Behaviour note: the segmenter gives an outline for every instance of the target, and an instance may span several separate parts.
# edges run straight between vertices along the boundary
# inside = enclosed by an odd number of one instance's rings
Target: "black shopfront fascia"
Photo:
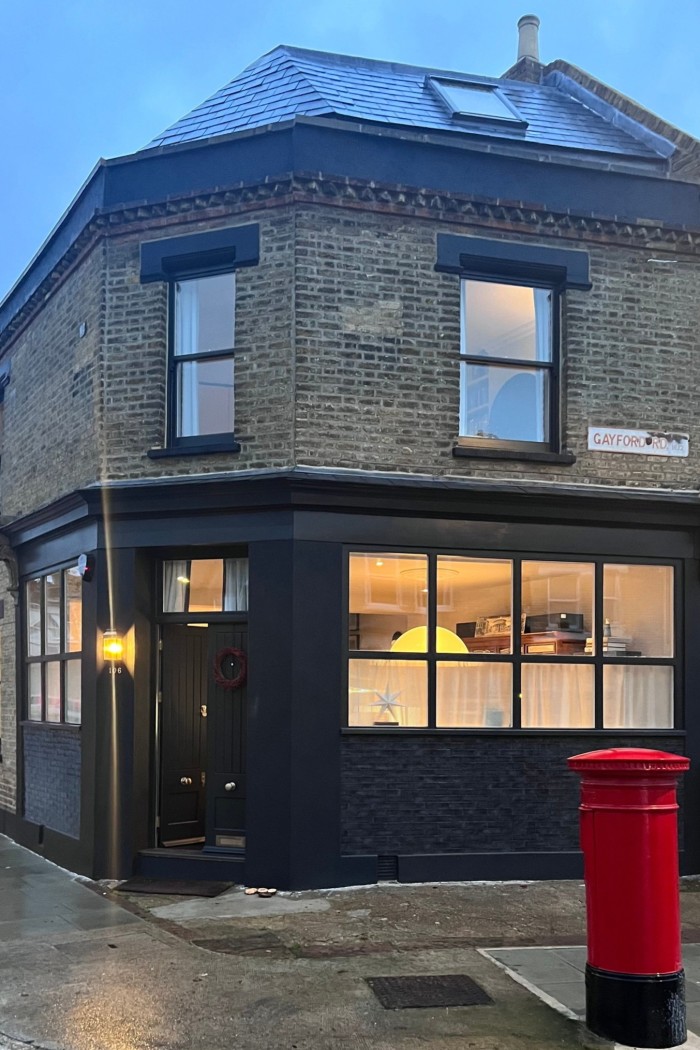
[[[177,432],[177,386],[176,377],[177,363],[174,352],[175,328],[175,286],[178,281],[231,273],[241,268],[259,264],[259,224],[249,224],[143,243],[141,247],[141,283],[168,281],[168,384],[167,447],[163,449],[152,449],[148,451],[149,458],[162,458],[168,456],[202,452],[239,452],[240,446],[232,433],[181,437]],[[223,356],[234,357],[234,347],[222,351]],[[222,354],[207,354],[209,360]]]
[[[400,549],[396,546],[390,552],[428,556],[428,605],[427,610],[428,652],[408,652],[392,653],[347,648],[348,658],[345,663],[343,689],[343,733],[406,735],[436,734],[444,736],[482,734],[493,736],[512,735],[567,735],[584,736],[590,734],[615,736],[626,735],[657,737],[667,734],[677,737],[684,726],[683,693],[683,606],[683,563],[673,558],[645,558],[583,554],[545,554],[510,550],[496,551],[444,548],[423,548]],[[512,652],[507,654],[470,652],[466,655],[438,652],[435,645],[437,620],[437,561],[439,556],[455,556],[481,560],[509,560],[512,567],[512,600],[513,618]],[[520,626],[522,562],[535,560],[556,563],[594,564],[593,655],[526,654],[521,651]],[[648,565],[671,566],[673,571],[673,657],[636,658],[603,655],[604,608],[603,567],[615,565]],[[374,660],[378,659],[422,662],[428,664],[427,725],[422,727],[349,726],[348,718],[349,659]],[[470,663],[505,664],[512,666],[512,724],[507,727],[438,727],[436,716],[436,663],[460,663],[466,660]],[[594,725],[589,727],[521,727],[521,668],[527,663],[572,666],[592,666],[594,670]],[[603,721],[603,669],[609,666],[673,667],[673,725],[665,728],[605,728]],[[388,547],[366,547],[356,545],[346,548],[346,568],[343,591],[345,615],[343,627],[345,640],[349,639],[349,556],[354,553],[388,554]]]
[[[456,274],[462,279],[544,288],[552,291],[552,353],[550,362],[538,362],[537,369],[546,373],[548,380],[548,442],[506,441],[492,438],[462,437],[452,451],[455,456],[475,456],[521,458],[570,464],[576,460],[573,454],[563,451],[561,445],[561,314],[562,294],[566,289],[590,290],[589,259],[587,252],[513,242],[438,233],[436,271]],[[489,366],[512,367],[518,363],[506,358],[488,357]],[[483,358],[461,359],[483,364]]]

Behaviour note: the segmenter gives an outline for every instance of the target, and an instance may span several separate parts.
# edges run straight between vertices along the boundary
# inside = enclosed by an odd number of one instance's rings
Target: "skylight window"
[[[454,117],[507,124],[514,127],[527,128],[527,123],[499,90],[492,86],[477,84],[472,82],[456,81],[429,78],[429,84]]]

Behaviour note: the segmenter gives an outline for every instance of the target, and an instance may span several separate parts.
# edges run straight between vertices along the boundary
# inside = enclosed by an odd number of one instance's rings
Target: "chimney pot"
[[[536,15],[528,14],[521,17],[517,23],[519,35],[518,52],[518,60],[525,58],[530,58],[539,63],[538,31],[540,24],[539,18]]]

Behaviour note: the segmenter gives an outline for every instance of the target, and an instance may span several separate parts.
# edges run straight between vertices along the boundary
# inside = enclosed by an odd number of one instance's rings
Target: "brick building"
[[[426,879],[571,876],[579,873],[576,786],[565,757],[599,747],[636,744],[699,755],[697,646],[700,429],[694,402],[700,376],[697,286],[700,255],[700,144],[566,62],[539,63],[534,22],[524,19],[516,66],[497,79],[277,47],[139,153],[102,163],[0,307],[2,667],[0,825],[8,835],[74,870],[100,878],[166,871],[289,887]],[[697,779],[686,782],[682,867],[700,869]]]

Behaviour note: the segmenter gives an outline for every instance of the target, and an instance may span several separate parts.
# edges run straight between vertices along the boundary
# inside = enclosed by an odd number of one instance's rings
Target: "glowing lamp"
[[[103,637],[103,657],[105,661],[114,662],[121,661],[124,654],[124,642],[122,636],[118,634],[115,630],[105,630]]]
[[[412,628],[403,633],[391,644],[390,652],[428,652],[428,629],[424,626]],[[436,649],[438,653],[465,653],[469,650],[462,639],[449,629],[438,626],[436,630]]]

